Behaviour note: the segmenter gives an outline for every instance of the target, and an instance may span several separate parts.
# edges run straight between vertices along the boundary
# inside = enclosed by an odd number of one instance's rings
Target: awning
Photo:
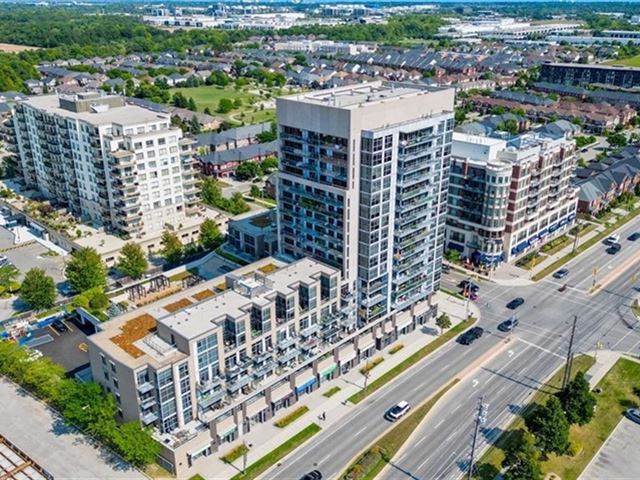
[[[299,393],[303,391],[310,386],[316,383],[317,381],[316,377],[314,375],[313,377],[309,379],[304,383],[296,387],[296,393]]]
[[[334,363],[320,372],[320,376],[324,378],[325,377],[327,377],[333,373],[337,368],[337,363],[334,362]]]
[[[301,372],[301,373],[296,379],[295,383],[296,387],[306,384],[313,380],[315,381],[316,376],[315,375],[311,369]]]
[[[524,241],[520,243],[515,247],[515,249],[518,253],[519,252],[523,251],[528,245],[528,241]]]
[[[573,220],[576,216],[576,214],[574,213],[572,214],[571,214],[567,217],[568,221],[569,221]]]
[[[319,362],[317,367],[318,371],[322,371],[334,364],[335,364],[335,358],[333,354],[330,354],[329,356],[323,359]]]
[[[553,232],[559,228],[559,225],[558,224],[554,224],[549,227],[549,232]]]
[[[548,229],[546,228],[542,229],[538,234],[538,235],[541,239],[542,237],[547,235],[550,231],[552,231],[550,227]]]
[[[568,220],[566,219],[564,219],[560,221],[559,226],[563,226],[567,224]]]
[[[447,246],[448,249],[451,250],[455,250],[461,253],[465,252],[464,251],[464,245],[461,245],[453,242],[449,242]]]
[[[536,235],[528,239],[527,243],[530,245],[534,243],[538,240],[538,236]]]

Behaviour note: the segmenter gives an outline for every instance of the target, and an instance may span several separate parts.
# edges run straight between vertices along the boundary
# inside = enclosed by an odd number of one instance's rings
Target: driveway
[[[640,426],[624,416],[598,453],[579,478],[579,480],[634,480],[640,478],[640,457],[638,453],[638,446],[640,442]]]
[[[0,405],[2,405],[2,420],[0,424],[0,433],[17,446],[48,471],[57,479],[103,479],[107,480],[146,479],[142,474],[103,448],[95,445],[90,438],[80,433],[75,429],[65,425],[58,415],[43,404],[37,401],[9,382],[0,377]]]

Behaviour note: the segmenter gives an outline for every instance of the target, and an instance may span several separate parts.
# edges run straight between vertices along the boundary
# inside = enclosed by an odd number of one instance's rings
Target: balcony
[[[255,368],[252,373],[253,378],[257,378],[262,377],[268,374],[273,371],[276,367],[276,363],[274,361],[270,360],[269,361],[265,363],[258,368]]]
[[[224,390],[218,390],[216,391],[212,391],[205,394],[200,395],[198,399],[198,408],[205,409],[223,400],[227,396],[227,392]]]
[[[304,338],[306,338],[316,333],[320,330],[320,326],[318,324],[314,324],[300,331],[300,336]]]
[[[296,359],[299,354],[300,353],[298,349],[292,349],[287,352],[278,358],[278,362],[280,365],[285,364],[289,362],[294,359]]]
[[[234,394],[242,388],[248,385],[252,382],[252,377],[248,375],[243,375],[238,377],[232,382],[227,384],[227,390],[230,394]]]
[[[148,412],[141,417],[141,420],[144,425],[148,425],[154,422],[158,419],[158,415],[154,412]]]
[[[157,403],[155,398],[153,397],[152,397],[142,401],[140,405],[142,410],[147,410],[153,406]]]
[[[289,338],[282,340],[277,344],[278,348],[279,349],[283,350],[297,343],[297,338],[295,337],[289,337]]]
[[[149,392],[153,390],[155,388],[153,384],[149,382],[145,382],[139,385],[138,384],[137,390],[140,394],[144,394]]]

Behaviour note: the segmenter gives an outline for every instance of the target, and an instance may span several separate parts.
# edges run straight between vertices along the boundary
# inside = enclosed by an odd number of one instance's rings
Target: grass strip
[[[231,464],[236,460],[243,456],[244,454],[249,452],[249,448],[243,443],[234,448],[228,453],[220,458],[224,463]]]
[[[309,411],[309,408],[306,406],[301,406],[287,415],[274,422],[274,425],[279,428],[284,428],[296,420]]]
[[[440,286],[440,291],[455,298],[457,298],[463,300],[465,299],[465,297],[457,292],[441,287]]]
[[[568,237],[567,235],[563,235],[546,244],[541,247],[541,252],[548,255],[553,255],[566,247],[572,243],[573,239]]]
[[[299,447],[306,441],[321,430],[321,427],[315,423],[311,424],[276,448],[264,456],[254,463],[248,466],[245,473],[240,473],[232,477],[231,480],[251,480],[256,478],[267,470],[291,452]]]
[[[404,348],[404,345],[402,344],[397,344],[389,350],[389,353],[392,355]]]
[[[577,247],[575,252],[571,252],[556,261],[543,269],[532,277],[535,282],[542,279],[559,268],[570,260],[574,258],[594,245],[600,242],[609,236],[613,232],[633,219],[640,214],[640,208],[637,208],[626,216],[621,218],[616,222],[598,234],[594,236]]]
[[[359,372],[363,375],[364,375],[370,372],[371,370],[384,361],[384,357],[377,357],[369,361],[367,361],[364,367],[360,368]]]
[[[563,366],[537,391],[531,399],[529,404],[524,408],[520,415],[515,418],[498,438],[493,445],[491,445],[478,462],[477,467],[477,473],[474,478],[482,480],[493,480],[500,471],[502,462],[504,458],[504,448],[511,443],[513,438],[516,436],[519,429],[525,428],[524,418],[533,408],[534,404],[544,404],[548,397],[559,392],[561,388],[565,367]],[[572,371],[572,377],[579,371],[585,372],[596,362],[593,357],[585,355],[580,355],[574,359]],[[598,410],[601,408],[599,404]]]
[[[456,378],[408,415],[401,421],[391,428],[354,462],[349,466],[344,474],[340,478],[344,480],[362,480],[375,478],[399,450],[409,437],[419,426],[427,414],[442,396],[460,380]]]
[[[381,388],[398,376],[410,367],[423,359],[438,348],[446,343],[468,328],[476,322],[475,318],[471,317],[461,322],[410,356],[375,380],[369,383],[366,391],[362,390],[349,397],[348,401],[354,404],[358,403],[374,392]]]
[[[338,386],[335,386],[330,389],[323,394],[324,397],[329,398],[333,396],[338,393],[342,389]]]

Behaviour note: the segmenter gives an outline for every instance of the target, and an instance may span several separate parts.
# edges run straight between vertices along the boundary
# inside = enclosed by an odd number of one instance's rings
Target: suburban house
[[[206,175],[211,175],[220,178],[226,178],[230,177],[238,166],[246,161],[259,162],[270,156],[277,156],[278,146],[277,140],[272,142],[262,143],[246,145],[238,148],[207,153],[198,157],[200,161],[201,172]]]
[[[196,146],[198,150],[206,153],[213,152],[218,152],[226,150],[235,149],[252,144],[258,143],[257,136],[261,133],[270,131],[272,127],[270,122],[244,126],[227,130],[220,132],[207,132],[195,136],[197,142]]]

